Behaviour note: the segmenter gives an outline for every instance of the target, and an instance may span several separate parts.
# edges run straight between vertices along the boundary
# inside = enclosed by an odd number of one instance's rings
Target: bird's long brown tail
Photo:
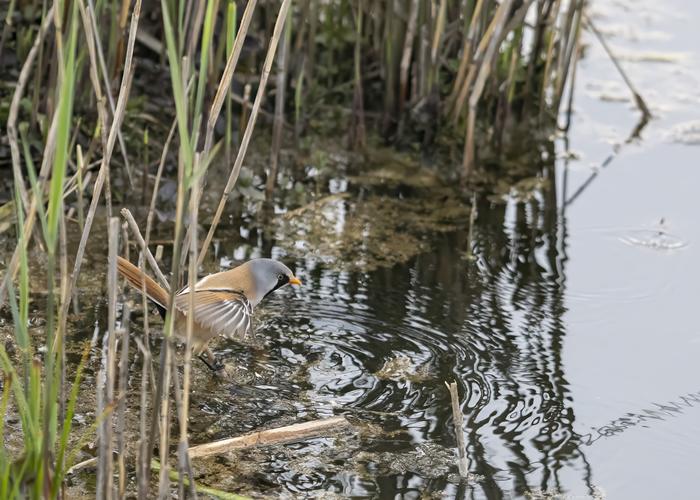
[[[144,285],[146,296],[158,305],[162,307],[164,310],[168,308],[169,296],[167,291],[151,278],[130,262],[122,257],[117,257],[117,270],[137,291],[142,292]]]

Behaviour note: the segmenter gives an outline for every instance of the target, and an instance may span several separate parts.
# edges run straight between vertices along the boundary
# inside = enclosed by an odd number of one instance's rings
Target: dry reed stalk
[[[118,367],[119,371],[117,404],[116,427],[116,447],[118,466],[118,498],[124,498],[126,490],[127,473],[125,461],[125,434],[126,412],[128,370],[129,366],[130,310],[128,305],[124,304],[122,314],[122,321],[118,332],[121,343],[121,350]]]
[[[494,17],[494,28],[487,48],[469,99],[468,118],[466,130],[465,147],[463,162],[462,181],[466,179],[474,165],[474,138],[477,107],[480,99],[488,76],[491,70],[494,61],[498,54],[498,49],[502,40],[501,34],[507,21],[507,15],[510,11],[513,0],[504,0],[499,7]]]
[[[178,443],[178,466],[177,471],[169,471],[168,475],[170,479],[175,479],[178,483],[178,498],[186,498],[185,491],[185,485],[189,485],[190,489],[189,496],[196,498],[196,491],[194,488],[194,476],[192,470],[188,452],[188,447]],[[183,404],[183,397],[178,368],[176,361],[175,356],[171,356],[171,371],[173,382],[173,392],[174,396],[176,413],[180,422],[182,422],[181,418],[185,411]]]
[[[622,67],[618,59],[609,47],[602,34],[595,26],[591,19],[587,16],[585,16],[585,24],[589,27],[601,44],[613,63],[631,92],[637,106],[642,113],[644,118],[648,119],[652,116],[642,96],[638,93],[630,79]]]
[[[85,226],[82,232],[68,288],[71,295],[79,275],[88,238],[95,215],[104,183],[109,174],[109,166],[118,130],[124,115],[128,98],[129,90],[133,67],[132,61],[135,38],[141,9],[141,0],[136,0],[132,14],[127,51],[125,59],[123,76],[114,117],[110,129],[107,141],[107,146],[104,152],[100,168],[94,187],[90,207],[85,222]],[[64,330],[70,302],[62,303],[59,314],[59,327]]]
[[[85,203],[84,196],[84,189],[86,185],[83,181],[83,173],[85,170],[85,166],[84,159],[80,145],[77,145],[76,149],[77,169],[76,176],[77,174],[77,196],[78,208],[77,206],[78,213],[79,227],[81,231],[84,229],[84,221],[85,217],[84,212],[84,207]]]
[[[170,359],[172,356],[173,347],[169,337],[166,337],[161,348],[160,366],[157,387],[155,404],[160,405],[159,411],[154,411],[149,440],[149,444],[148,451],[152,452],[156,429],[159,421],[159,440],[160,462],[162,466],[159,478],[159,483],[158,498],[164,500],[168,495],[168,473],[169,467],[168,462],[170,427],[170,415],[169,392],[171,373],[171,366]]]
[[[145,234],[145,246],[147,247],[150,240],[150,236],[151,232],[158,192],[163,171],[170,145],[175,133],[177,125],[177,119],[174,118],[162,150],[152,192],[147,218]]]
[[[147,299],[145,293],[142,293],[142,305],[144,312],[144,339],[142,343],[136,339],[143,357],[142,367],[140,395],[139,436],[139,440],[136,475],[137,477],[137,484],[138,498],[147,498],[150,481],[149,463],[144,460],[150,455],[147,450],[148,441],[147,434],[148,429],[147,422],[149,403],[149,395],[148,384],[149,380],[152,356],[149,344],[148,312]]]
[[[243,137],[248,122],[249,112],[252,111],[252,106],[250,98],[252,87],[250,83],[246,83],[244,87],[243,98],[241,105],[242,108],[239,123],[239,136]],[[240,148],[240,143],[238,147]]]
[[[228,59],[209,112],[207,123],[203,160],[205,164],[209,163],[209,155],[212,145],[214,128],[227,94],[231,86],[232,79],[238,62],[245,38],[247,34],[254,10],[257,4],[257,0],[249,0],[247,4],[239,25],[234,42],[233,49]]]
[[[180,438],[178,445],[179,475],[179,483],[184,497],[184,489],[183,482],[185,471],[189,477],[190,493],[195,498],[194,479],[191,467],[191,463],[188,451],[189,446],[188,427],[189,397],[191,381],[192,346],[192,334],[194,327],[194,321],[195,293],[189,294],[186,328],[185,362],[183,372],[182,400],[179,410]],[[188,285],[190,290],[194,290],[197,280],[197,259],[198,241],[197,234],[200,182],[201,177],[194,175],[190,192],[189,221],[191,231],[191,238],[189,242],[189,256]],[[195,153],[193,170],[196,172],[202,157],[199,153]],[[174,391],[177,397],[179,383],[177,383]],[[172,372],[177,375],[176,367]]]
[[[70,300],[70,295],[68,295],[68,260],[66,225],[66,218],[63,211],[61,211],[59,221],[59,251],[60,285],[60,299],[62,303]],[[62,427],[65,420],[65,405],[67,400],[65,391],[66,375],[65,331],[59,331],[57,335],[60,380],[59,381],[59,408],[58,421]]]
[[[250,433],[245,435],[194,446],[189,449],[191,458],[198,458],[225,453],[233,450],[258,446],[287,443],[320,435],[332,431],[337,431],[352,426],[346,418],[341,416],[311,421]]]
[[[277,55],[277,63],[275,105],[275,112],[273,125],[270,160],[270,165],[266,182],[266,198],[268,202],[271,201],[277,178],[284,120],[285,93],[287,76],[288,55],[290,46],[291,28],[291,24],[289,20],[284,24],[284,31],[282,35],[281,49]]]
[[[207,252],[217,226],[223,213],[223,210],[231,192],[236,183],[252,134],[264,94],[265,87],[267,83],[277,47],[284,27],[291,0],[283,0],[279,11],[261,75],[259,84],[250,118],[245,130],[234,164],[216,210],[213,220],[199,254],[198,265],[202,263]]]
[[[97,409],[100,415],[107,407],[114,404],[114,387],[116,372],[116,311],[118,282],[117,277],[117,261],[120,225],[119,218],[110,218],[108,228],[108,264],[107,281],[108,303],[108,328],[104,339],[103,350],[103,359],[104,365],[101,370],[100,383],[98,387],[98,401],[102,401],[102,407]],[[113,458],[112,451],[113,429],[113,421],[111,416],[102,421],[99,426],[99,453],[97,477],[97,498],[109,500],[113,497],[114,484],[113,479]]]
[[[399,85],[400,85],[399,96],[399,114],[403,112],[408,94],[408,81],[411,58],[415,38],[418,10],[418,0],[411,0],[407,26],[400,66]]]
[[[432,92],[435,81],[437,78],[439,65],[438,54],[442,42],[445,29],[447,4],[446,0],[441,0],[437,17],[435,22],[435,26],[430,55],[430,69],[428,85],[428,92]]]
[[[467,259],[474,259],[473,247],[473,243],[474,229],[476,218],[478,215],[476,192],[475,191],[472,195],[470,211],[469,220],[469,226],[467,238]]]
[[[498,11],[491,20],[469,62],[467,75],[462,85],[452,110],[453,123],[456,124],[458,120],[465,108],[465,103],[469,94],[469,91],[472,86],[473,81],[483,64],[483,55],[487,49],[489,43],[492,39],[499,18]]]
[[[117,23],[118,27],[118,37],[114,61],[114,65],[112,74],[114,78],[121,72],[120,62],[124,55],[125,45],[125,34],[128,17],[129,8],[130,4],[130,0],[122,0]]]
[[[460,405],[457,384],[453,382],[449,384],[445,382],[450,394],[454,428],[458,451],[458,467],[460,476],[467,477],[469,473],[469,469],[463,432],[463,414]]]
[[[563,54],[561,68],[557,75],[555,82],[554,97],[554,102],[553,109],[558,110],[560,105],[567,79],[572,71],[572,59],[578,50],[583,16],[583,1],[575,2],[574,20],[570,28],[564,44]],[[574,60],[573,64],[574,68],[577,63]]]
[[[204,147],[202,154],[202,158],[203,172],[207,168],[210,162],[210,155],[213,143],[214,129],[227,95],[231,94],[230,89],[232,80],[249,27],[255,8],[257,4],[257,0],[250,0],[247,4],[239,26],[237,30],[232,50],[225,67],[209,112],[206,129]],[[243,124],[245,112],[249,104],[249,95],[250,89],[247,85],[245,89],[247,93],[243,103],[244,109],[241,119]],[[185,239],[185,245],[189,247],[189,241],[193,238],[189,228]],[[198,171],[196,175],[201,175]],[[187,254],[183,253],[183,258]],[[195,134],[199,132],[196,129]],[[200,67],[200,71],[204,70]]]
[[[30,204],[29,199],[22,175],[20,150],[18,142],[17,121],[21,99],[24,94],[34,61],[41,45],[51,24],[54,9],[52,4],[42,24],[31,48],[20,71],[19,75],[12,98],[7,119],[7,133],[11,151],[12,165],[15,182],[20,191],[20,195],[25,213],[30,212]]]
[[[570,127],[573,110],[574,91],[575,87],[578,62],[580,58],[580,32],[576,37],[573,55],[573,60],[569,88],[565,123],[562,127],[562,131],[568,131]],[[565,175],[568,170],[565,168]],[[562,198],[566,201],[566,196]],[[567,186],[565,182],[563,186]]]
[[[571,0],[568,5],[568,10],[560,28],[557,30],[559,35],[559,47],[558,51],[560,55],[557,62],[557,68],[556,75],[558,81],[565,74],[564,70],[568,66],[569,58],[566,54],[568,53],[573,45],[574,39],[572,32],[574,27],[580,22],[580,18],[577,14],[583,7],[582,2],[575,0]],[[559,87],[558,84],[554,86]],[[578,20],[576,21],[577,16]]]
[[[78,5],[80,12],[88,48],[88,53],[90,62],[89,69],[89,73],[91,82],[95,96],[100,126],[100,132],[103,151],[106,149],[107,141],[107,133],[109,125],[109,120],[105,104],[105,99],[102,93],[99,77],[98,70],[99,65],[95,41],[99,37],[96,37],[90,17],[83,0],[79,0]]]
[[[186,197],[186,186],[191,180],[190,176],[194,176],[201,157],[199,153],[195,153],[192,164],[187,166],[182,147],[179,158],[176,208],[171,275],[172,281],[169,291],[169,298],[165,321],[165,327],[163,332],[164,344],[161,350],[161,364],[156,385],[156,401],[160,401],[160,438],[159,445],[161,469],[159,473],[159,491],[158,496],[163,499],[169,497],[169,466],[168,461],[170,433],[170,401],[169,394],[171,383],[171,379],[177,376],[176,369],[171,366],[174,354],[174,325],[176,309],[175,298],[178,288],[178,281],[180,274],[184,220]],[[148,450],[152,450],[158,413],[154,412],[151,424],[151,431]],[[184,470],[188,465],[179,460],[179,488],[183,490],[183,482]],[[180,130],[180,136],[186,135],[186,131]],[[179,388],[175,385],[176,397]],[[177,86],[174,79],[173,86]],[[191,479],[191,470],[188,470]],[[192,343],[190,338],[187,343]]]
[[[129,225],[136,240],[140,247],[141,251],[146,258],[153,271],[163,287],[168,291],[170,290],[170,285],[167,279],[161,270],[155,258],[148,248],[144,239],[141,234],[139,227],[129,209],[126,208],[122,208],[121,213]]]
[[[110,83],[111,80],[108,74],[103,51],[101,40],[97,34],[100,33],[97,24],[93,0],[88,0],[88,5],[87,10],[89,15],[95,46],[97,56],[105,90],[113,120],[117,120],[118,115]],[[124,140],[120,128],[117,128],[117,137],[120,150],[130,184],[130,186],[134,186],[130,165]],[[127,66],[127,61],[130,61],[129,50],[133,52],[133,48],[132,32],[134,19],[132,13],[132,25],[130,26],[129,39],[127,46],[127,53],[125,57],[123,79],[125,74],[131,75],[133,69]],[[140,11],[141,0],[137,0],[133,10],[136,10],[136,3]],[[105,146],[103,143],[103,157],[104,155]],[[134,31],[133,36],[137,33]]]
[[[185,25],[188,35],[187,51],[186,54],[187,61],[192,62],[195,55],[195,51],[200,39],[200,35],[204,19],[205,8],[209,2],[200,1],[196,3],[197,7],[194,18],[192,20],[192,25],[190,29],[187,29],[187,22]],[[190,68],[184,68],[183,74],[187,76],[183,79],[187,80],[190,74]],[[200,71],[206,72],[206,68],[200,68]]]
[[[544,111],[544,110],[551,71],[551,67],[554,57],[554,52],[555,42],[557,33],[555,27],[556,22],[559,17],[559,11],[561,4],[561,0],[556,0],[553,8],[550,12],[549,18],[545,20],[545,30],[548,25],[550,28],[550,36],[546,52],[545,65],[543,73],[542,86],[540,93],[540,100],[539,111],[541,115]]]
[[[58,119],[58,115],[54,114],[45,145],[41,168],[39,173],[38,192],[43,193],[48,182],[48,174],[50,169],[56,142],[56,134]],[[29,238],[23,238],[22,244],[16,247],[6,271],[0,290],[0,304],[4,303],[5,297],[9,281],[15,278],[18,269],[20,254],[28,247]],[[33,230],[37,212],[38,198],[34,195],[31,199],[29,210],[25,217],[23,230],[24,234],[30,234]]]
[[[359,0],[358,5],[358,12],[355,21],[356,27],[354,53],[354,75],[352,115],[352,121],[350,129],[350,140],[351,148],[356,149],[364,148],[366,141],[366,132],[364,110],[363,84],[361,67],[363,14],[364,8],[364,4],[363,0]]]

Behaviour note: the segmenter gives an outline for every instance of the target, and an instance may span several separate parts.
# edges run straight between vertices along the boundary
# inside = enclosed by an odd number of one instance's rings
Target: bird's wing
[[[205,289],[203,290],[195,290],[194,319],[199,324],[210,329],[218,335],[235,336],[244,336],[251,327],[252,307],[245,295],[239,292],[228,289]],[[179,294],[176,298],[176,307],[186,315],[189,308],[189,292]]]

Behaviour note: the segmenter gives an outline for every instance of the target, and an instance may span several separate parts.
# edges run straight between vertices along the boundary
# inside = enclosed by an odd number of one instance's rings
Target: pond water
[[[647,0],[593,2],[590,13],[655,115],[638,136],[630,138],[639,118],[630,94],[597,40],[587,31],[585,57],[578,68],[572,122],[568,136],[555,140],[557,160],[541,176],[546,188],[480,200],[470,240],[467,214],[458,213],[447,227],[427,234],[386,233],[373,227],[371,199],[353,203],[339,195],[321,209],[324,231],[341,236],[359,215],[364,222],[353,229],[366,237],[376,230],[391,253],[411,246],[402,262],[368,266],[369,243],[346,262],[334,263],[315,253],[302,257],[310,239],[288,249],[254,232],[218,248],[223,261],[269,253],[292,261],[306,286],[274,295],[261,307],[256,336],[265,345],[252,349],[233,346],[222,355],[241,363],[249,373],[249,387],[218,386],[217,393],[194,393],[192,403],[204,426],[219,422],[208,437],[223,437],[286,417],[290,421],[341,414],[371,426],[355,438],[322,438],[238,458],[256,460],[245,489],[290,497],[336,493],[347,497],[420,498],[427,493],[446,498],[694,498],[700,451],[700,335],[696,310],[700,289],[699,163],[700,125],[700,36],[690,20],[700,15],[698,4],[688,0],[660,3]],[[455,440],[446,381],[457,381],[463,402],[464,432],[472,477],[462,482],[456,475]],[[331,180],[331,191],[342,192],[349,188],[342,180]],[[252,419],[239,413],[247,406],[258,410]]]

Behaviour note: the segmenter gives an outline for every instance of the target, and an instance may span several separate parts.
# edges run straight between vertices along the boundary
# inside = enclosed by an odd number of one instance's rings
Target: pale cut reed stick
[[[118,468],[118,498],[124,498],[126,491],[127,472],[125,458],[125,434],[126,412],[127,388],[129,362],[130,318],[130,310],[128,305],[124,304],[123,308],[121,328],[118,331],[121,343],[121,350],[119,360],[119,373],[118,396],[116,423],[116,437]]]
[[[344,417],[340,416],[300,423],[251,433],[241,436],[212,442],[191,447],[189,451],[192,458],[197,458],[220,454],[239,449],[257,446],[281,444],[317,436],[328,432],[340,430],[351,426],[350,422]]]
[[[146,245],[146,243],[141,234],[138,225],[133,216],[128,208],[122,208],[121,213],[127,222],[136,240],[149,263],[153,271],[163,287],[168,291],[170,290],[170,284],[157,263],[155,258]]]
[[[103,376],[100,377],[102,384],[98,384],[98,402],[102,394],[103,405],[99,410],[100,414],[107,405],[112,405],[114,401],[114,386],[116,374],[116,310],[118,281],[117,280],[117,261],[120,226],[120,221],[117,217],[109,219],[108,232],[108,265],[107,280],[108,302],[108,327],[104,341],[103,352],[104,365],[103,370]],[[100,423],[99,438],[99,456],[97,476],[97,498],[108,500],[112,498],[114,489],[112,444],[113,434],[113,420],[111,415]]]
[[[460,476],[465,477],[469,476],[469,469],[464,439],[463,426],[463,415],[460,404],[457,385],[454,381],[449,384],[445,383],[450,394],[454,429],[457,442],[458,454],[458,467]]]
[[[231,192],[236,183],[252,134],[262,101],[277,47],[284,27],[291,0],[283,0],[277,17],[273,33],[264,64],[252,111],[232,169],[216,210],[213,220],[199,254],[198,265],[202,263],[206,255],[214,233],[223,213],[224,208]],[[220,104],[224,102],[225,90]]]

